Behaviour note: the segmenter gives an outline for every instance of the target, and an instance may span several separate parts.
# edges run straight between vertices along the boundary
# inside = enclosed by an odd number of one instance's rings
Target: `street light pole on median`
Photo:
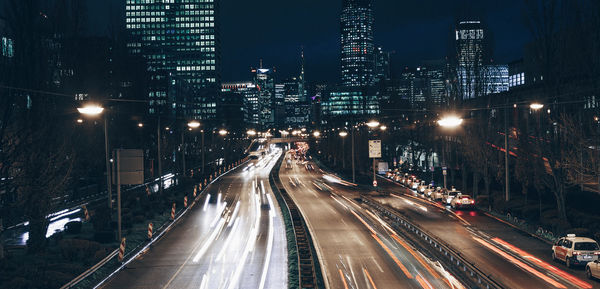
[[[105,156],[106,176],[107,186],[108,202],[108,206],[111,210],[112,208],[112,184],[110,170],[109,151],[108,130],[108,112],[105,112],[104,119],[104,134],[105,142],[104,140],[105,150]]]

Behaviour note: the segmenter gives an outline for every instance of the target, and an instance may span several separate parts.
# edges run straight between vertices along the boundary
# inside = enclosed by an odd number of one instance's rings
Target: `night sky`
[[[341,8],[341,0],[313,0],[293,1],[271,0],[252,1],[244,0],[222,0],[221,4],[222,70],[223,81],[250,80],[250,67],[257,67],[261,58],[265,67],[276,67],[279,77],[283,78],[298,74],[300,50],[304,46],[306,61],[306,79],[312,83],[339,83],[339,15]],[[421,60],[444,58],[447,54],[453,25],[456,19],[475,15],[484,20],[493,34],[495,63],[507,63],[522,57],[522,48],[529,38],[529,30],[524,24],[524,9],[523,0],[421,0],[417,1],[375,0],[374,8],[375,18],[375,44],[395,53],[393,57],[393,71],[399,71],[405,66],[417,66]],[[93,33],[100,34],[106,30],[109,9],[103,0],[88,0],[90,4],[90,21]],[[111,0],[115,3],[124,3],[124,0]]]

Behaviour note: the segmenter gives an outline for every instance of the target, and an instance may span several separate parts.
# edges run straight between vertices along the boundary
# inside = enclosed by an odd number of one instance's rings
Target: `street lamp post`
[[[342,137],[342,165],[344,171],[345,169],[345,137],[349,134],[345,131],[341,131],[338,135]]]
[[[355,140],[354,131],[355,129],[354,124],[351,129],[351,151],[352,169],[352,179],[353,183],[356,183],[355,176]]]
[[[463,119],[460,118],[456,116],[447,116],[437,121],[439,126],[446,128],[453,129],[458,127],[463,123]],[[444,137],[444,141],[442,144],[442,156],[443,174],[444,188],[447,188],[447,174],[446,155],[445,157],[447,142],[445,138]]]
[[[105,157],[106,181],[107,183],[108,207],[112,209],[112,186],[110,170],[109,152],[108,131],[108,116],[106,112],[104,115],[104,135]],[[85,115],[94,116],[101,114],[105,109],[97,105],[87,105],[77,109],[80,113]]]

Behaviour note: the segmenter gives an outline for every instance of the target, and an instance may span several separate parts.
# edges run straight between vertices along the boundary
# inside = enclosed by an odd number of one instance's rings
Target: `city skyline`
[[[275,67],[283,78],[291,77],[297,74],[298,65],[297,56],[304,46],[306,61],[306,81],[310,83],[320,82],[331,83],[339,82],[340,69],[339,56],[340,52],[339,17],[342,1],[287,3],[283,4],[270,0],[257,3],[241,1],[227,1],[220,4],[223,12],[221,21],[222,47],[223,82],[240,81],[248,78],[248,70],[262,58],[266,67]],[[466,1],[443,1],[431,0],[418,3],[400,3],[380,0],[374,2],[374,43],[387,51],[394,51],[392,58],[392,74],[398,77],[405,66],[414,67],[421,65],[423,61],[443,58],[448,55],[455,22],[462,17],[478,16],[486,23],[494,38],[492,45],[496,62],[507,63],[521,58],[523,54],[523,46],[530,40],[530,31],[523,22],[524,5],[522,0],[496,1],[485,1],[481,3],[470,3]],[[90,32],[96,35],[106,34],[109,27],[107,21],[110,10],[109,5],[90,0],[90,19],[94,27]],[[121,1],[112,0],[115,11]],[[260,33],[254,30],[255,26],[260,26]],[[256,23],[251,25],[239,25],[238,23]],[[283,25],[273,25],[269,23],[286,23]],[[409,39],[418,39],[413,44]],[[257,18],[253,15],[266,15]]]

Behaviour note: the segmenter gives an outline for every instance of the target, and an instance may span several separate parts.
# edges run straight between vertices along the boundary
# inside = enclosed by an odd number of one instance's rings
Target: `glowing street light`
[[[345,137],[349,134],[345,131],[341,131],[340,133],[339,131],[339,136],[344,137]]]
[[[314,131],[313,134],[315,137],[318,137],[322,134],[318,131]]]
[[[460,118],[455,116],[448,116],[438,120],[438,124],[443,127],[449,128],[453,128],[457,127],[461,125],[463,121],[464,120]]]
[[[89,104],[85,106],[77,109],[81,114],[89,115],[90,116],[95,116],[100,114],[103,112],[104,108],[98,105],[93,104]]]
[[[385,131],[387,128],[387,126],[383,125],[381,127],[380,125],[380,130],[383,131]]]
[[[77,119],[77,123],[81,123],[79,124],[83,123],[83,119]]]
[[[142,128],[144,125],[144,124],[140,122],[139,124],[138,122],[138,127]]]
[[[222,136],[226,135],[227,133],[228,135],[228,131],[224,129],[220,129],[218,133]]]
[[[188,121],[187,126],[192,129],[198,128],[201,125],[200,122],[194,120],[189,122]]]
[[[380,125],[380,123],[379,122],[375,120],[372,120],[366,123],[368,127],[373,128],[374,128]]]
[[[544,106],[543,104],[537,103],[532,103],[531,105],[530,103],[530,108],[533,110],[537,111],[543,108]]]
[[[247,133],[249,136],[255,136],[257,134],[255,130],[248,130]]]

